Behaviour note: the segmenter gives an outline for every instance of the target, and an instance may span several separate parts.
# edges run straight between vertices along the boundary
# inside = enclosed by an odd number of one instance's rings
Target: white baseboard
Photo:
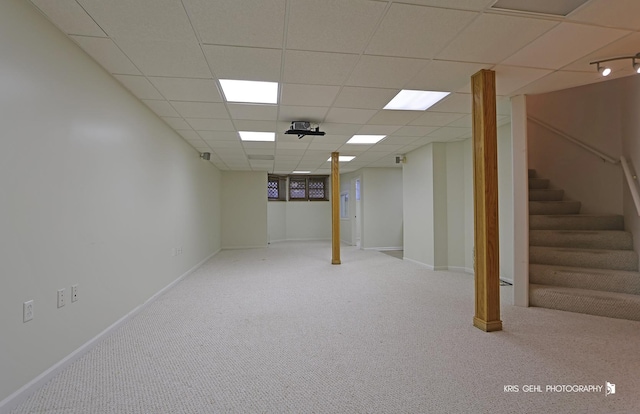
[[[362,249],[365,250],[385,251],[396,251],[403,250],[403,247],[401,246],[397,246],[395,247],[369,247]]]
[[[99,343],[120,327],[130,320],[165,293],[174,287],[174,286],[196,270],[221,250],[220,248],[163,288],[148,299],[142,304],[138,306],[97,335],[85,343],[48,369],[11,394],[0,402],[0,414],[7,414],[43,386],[56,375],[69,366],[93,348]]]
[[[249,249],[253,249],[264,248],[268,246],[268,243],[267,243],[263,245],[258,245],[238,246],[222,246],[221,250],[232,250]]]
[[[404,257],[403,256],[403,260],[419,265],[419,266],[427,268],[429,270],[435,270],[434,266],[426,264],[422,262],[412,259]]]
[[[450,266],[449,265],[448,270],[452,271],[461,272],[467,273],[474,274],[474,270],[466,267],[454,266]]]

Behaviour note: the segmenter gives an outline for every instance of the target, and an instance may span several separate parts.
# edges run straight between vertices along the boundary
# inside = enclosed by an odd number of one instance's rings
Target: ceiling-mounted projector
[[[311,122],[305,121],[293,121],[289,130],[286,131],[285,134],[292,134],[297,135],[299,139],[307,135],[313,135],[324,136],[325,132],[319,130],[319,126],[316,124],[312,126]]]

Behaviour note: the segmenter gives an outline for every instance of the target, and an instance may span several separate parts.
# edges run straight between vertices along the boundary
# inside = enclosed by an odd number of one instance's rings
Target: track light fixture
[[[636,73],[640,73],[640,63],[636,63],[636,59],[640,59],[640,53],[635,54],[637,55],[623,56],[617,57],[599,60],[590,62],[591,65],[596,64],[597,71],[603,76],[608,76],[611,72],[611,68],[605,66],[601,66],[601,63],[620,60],[630,59],[632,62],[632,67]]]

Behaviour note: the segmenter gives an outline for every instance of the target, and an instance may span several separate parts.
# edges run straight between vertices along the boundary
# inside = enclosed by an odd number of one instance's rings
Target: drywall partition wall
[[[316,240],[331,240],[331,204],[327,201],[272,201],[267,204],[268,216],[268,224],[269,242],[273,242],[289,240],[307,241]]]
[[[640,176],[640,119],[637,114],[640,113],[640,77],[636,76],[630,76],[616,81],[615,85],[619,91],[621,106],[620,114],[621,122],[622,154],[627,160],[636,176]],[[633,233],[634,247],[635,251],[640,254],[640,220],[628,186],[627,182],[623,180],[623,210],[626,229]],[[640,192],[640,180],[636,179],[634,184]]]
[[[220,249],[220,172],[210,163],[200,160],[197,152],[103,70],[79,48],[42,17],[26,0],[2,0],[0,4],[0,207],[0,333],[0,410],[6,409],[20,390],[205,259]],[[56,306],[57,289],[66,289],[67,296],[73,284],[79,284],[79,299],[60,308]],[[34,300],[34,319],[23,324],[23,302]]]
[[[340,233],[341,241],[349,245],[356,245],[355,234],[355,220],[360,218],[356,210],[358,203],[356,203],[356,194],[355,181],[357,178],[362,179],[362,170],[357,170],[357,171],[340,175],[340,180],[341,194],[347,193],[347,217],[341,217],[340,222]]]
[[[432,268],[434,267],[434,228],[433,217],[434,213],[433,202],[434,187],[433,182],[433,144],[428,144],[406,154],[406,161],[403,165],[403,236],[404,258],[413,261],[423,264]]]
[[[469,223],[465,216],[465,210],[469,200],[468,196],[465,192],[465,173],[467,172],[465,168],[465,147],[470,145],[470,140],[465,140],[446,144],[446,200],[447,222],[447,265],[450,270],[473,271],[467,267],[465,255],[466,231],[465,227]],[[471,222],[471,229],[473,232],[473,223]]]
[[[393,250],[401,250],[403,245],[403,213],[402,168],[366,168],[362,170],[362,190],[363,228],[362,247],[366,249]]]
[[[263,171],[223,171],[222,176],[222,189],[221,194],[222,204],[222,248],[228,249],[265,247],[268,241],[267,208],[267,173]]]
[[[528,148],[529,168],[535,169],[539,176],[550,179],[554,186],[564,189],[566,198],[581,201],[583,213],[622,214],[622,173],[619,166],[604,162],[595,155],[529,120],[528,125]],[[616,88],[608,81],[590,85],[540,95],[528,96],[526,104],[529,117],[533,116],[601,151],[617,159],[621,153],[620,106]]]
[[[286,230],[286,224],[287,202],[281,201],[270,201],[267,205],[268,243],[288,240],[287,239]]]
[[[511,124],[510,123],[498,127],[497,134],[498,175],[499,241],[500,277],[513,283],[514,267],[514,229],[513,194],[512,139]]]

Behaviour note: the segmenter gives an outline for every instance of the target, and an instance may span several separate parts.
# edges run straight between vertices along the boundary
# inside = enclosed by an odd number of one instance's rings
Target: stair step
[[[530,229],[538,229],[542,230],[546,229],[565,230],[624,230],[624,223],[623,216],[619,215],[595,215],[580,214],[576,215],[530,215],[529,220],[529,225]]]
[[[545,189],[549,187],[549,183],[550,183],[549,179],[539,178],[529,178],[528,181],[529,189]]]
[[[536,176],[536,170],[534,169],[528,169],[528,178],[535,178]]]
[[[558,201],[563,200],[564,196],[564,190],[560,189],[529,189],[529,201]]]
[[[616,270],[546,265],[536,264],[529,265],[529,277],[530,283],[536,284],[613,292],[632,294],[640,295],[640,272]]]
[[[529,214],[534,215],[552,215],[575,214],[579,213],[581,206],[581,202],[577,201],[529,201]]]
[[[529,263],[536,264],[544,264],[564,266],[582,267],[637,271],[638,269],[638,254],[632,250],[618,250],[584,249],[535,246],[530,246],[529,259]]]
[[[529,293],[530,305],[533,306],[608,317],[622,319],[640,321],[640,295],[635,295],[622,293],[604,292],[592,290],[533,284],[531,284]]]
[[[626,231],[606,230],[595,231],[585,230],[530,230],[529,235],[529,242],[530,246],[567,247],[590,249],[627,250],[633,250],[633,239],[631,233]]]

